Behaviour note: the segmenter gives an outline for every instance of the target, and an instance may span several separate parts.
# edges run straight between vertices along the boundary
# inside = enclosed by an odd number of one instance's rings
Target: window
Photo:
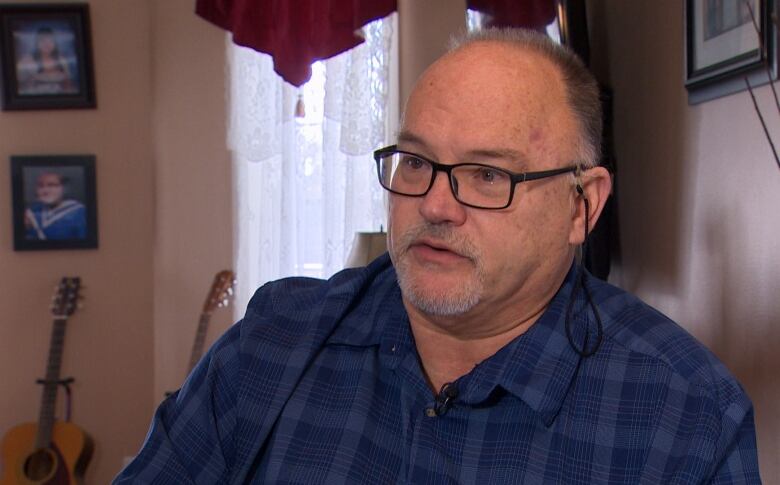
[[[385,222],[385,196],[377,181],[371,154],[375,148],[389,143],[394,134],[398,117],[398,97],[394,15],[364,26],[365,42],[352,50],[312,65],[312,79],[298,90],[285,82],[273,71],[273,62],[270,56],[228,43],[231,70],[229,146],[233,153],[235,192],[234,214],[237,287],[235,308],[239,316],[255,289],[265,282],[286,276],[328,277],[343,267],[356,231],[377,231]],[[304,110],[303,116],[294,116],[300,99]]]

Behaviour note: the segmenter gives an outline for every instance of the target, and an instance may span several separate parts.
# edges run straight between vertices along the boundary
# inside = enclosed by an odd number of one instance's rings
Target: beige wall
[[[121,465],[121,456],[143,439],[151,409],[153,367],[152,338],[152,251],[154,236],[152,133],[149,124],[152,109],[151,18],[148,1],[118,2],[111,0],[93,0],[91,8],[98,110],[0,112],[0,299],[0,434],[17,423],[37,420],[41,392],[34,380],[44,374],[51,324],[48,306],[54,286],[62,275],[80,275],[84,281],[84,306],[69,322],[63,360],[63,375],[75,377],[73,420],[91,434],[98,445],[87,475],[89,483],[106,483]],[[9,154],[96,154],[100,238],[98,250],[27,252],[13,252],[10,228]]]
[[[177,389],[183,380],[199,314],[214,274],[232,261],[230,166],[225,146],[224,32],[194,16],[192,0],[138,1],[94,0],[90,1],[98,104],[97,110],[0,112],[0,157],[7,166],[0,170],[0,269],[0,368],[2,387],[0,402],[0,434],[17,423],[36,420],[41,392],[33,381],[44,373],[51,326],[48,305],[55,284],[62,275],[80,275],[86,287],[84,307],[69,322],[62,374],[75,376],[73,421],[92,434],[97,448],[87,473],[87,483],[107,483],[119,471],[123,457],[134,454],[143,440],[154,408],[166,390]],[[100,249],[79,251],[13,252],[10,229],[9,154],[72,154],[95,153],[97,160]],[[230,324],[230,313],[219,309],[212,320],[209,343]]]
[[[154,336],[155,368],[154,401],[158,402],[166,391],[178,389],[185,377],[198,317],[214,276],[219,270],[232,268],[232,202],[230,158],[226,148],[225,57],[226,35],[224,31],[195,16],[192,0],[166,0],[153,3],[153,68],[154,72],[153,111],[156,209],[154,263]],[[221,309],[215,312],[209,330],[207,344],[211,342],[232,323],[231,312]]]
[[[418,0],[398,0],[399,27],[399,55],[400,59],[399,74],[400,89],[399,90],[400,102],[403,106],[417,79],[427,67],[447,50],[449,38],[453,34],[465,31],[465,22],[466,0],[426,0],[422,2]]]
[[[601,78],[614,88],[616,153],[619,172],[619,208],[623,255],[613,279],[674,319],[708,345],[743,383],[755,405],[762,477],[765,483],[780,483],[780,372],[780,258],[777,250],[780,239],[780,175],[747,92],[689,107],[683,83],[683,26],[682,1],[668,0],[650,2],[601,0],[589,2],[594,61]],[[766,110],[775,142],[780,144],[780,123],[767,86],[757,90],[757,97]]]

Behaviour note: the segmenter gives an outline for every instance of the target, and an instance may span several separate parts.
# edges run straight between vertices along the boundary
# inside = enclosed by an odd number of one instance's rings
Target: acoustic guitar
[[[233,272],[229,270],[222,270],[216,274],[204,303],[199,320],[187,370],[188,376],[203,355],[205,341],[210,320],[213,313],[217,308],[227,306],[233,293],[233,289],[235,284],[235,276]]]
[[[60,371],[67,319],[75,312],[79,298],[80,278],[63,277],[58,287],[52,305],[53,327],[47,365],[46,377],[43,383],[42,400],[38,422],[21,424],[8,431],[3,440],[2,449],[4,469],[1,485],[65,485],[82,483],[84,472],[91,458],[93,447],[93,441],[81,428],[69,422],[57,421],[55,417],[55,409],[58,387],[61,383]]]

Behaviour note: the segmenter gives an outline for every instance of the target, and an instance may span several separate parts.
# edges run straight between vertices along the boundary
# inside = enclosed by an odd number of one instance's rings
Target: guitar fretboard
[[[203,353],[205,340],[211,315],[209,313],[203,312],[200,317],[191,353],[190,361],[187,372],[189,374],[195,366],[202,356]]]
[[[50,446],[55,418],[56,401],[64,344],[66,326],[67,318],[56,316],[53,323],[45,381],[43,387],[38,429],[35,443],[36,449],[47,448]]]

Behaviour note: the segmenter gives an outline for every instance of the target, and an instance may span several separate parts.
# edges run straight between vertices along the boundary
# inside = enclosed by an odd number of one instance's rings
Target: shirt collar
[[[371,346],[380,344],[387,330],[398,325],[402,321],[408,321],[408,317],[402,302],[400,289],[398,285],[395,272],[387,253],[370,263],[367,267],[348,271],[355,271],[362,272],[363,280],[367,282],[366,286],[356,289],[362,293],[359,303],[344,319],[328,340],[328,343],[355,346]]]
[[[529,329],[476,367],[469,375],[461,397],[466,403],[477,403],[486,400],[499,386],[522,400],[531,408],[538,413],[547,426],[551,425],[558,413],[574,378],[580,361],[580,356],[570,345],[565,328],[566,312],[577,273],[576,266],[572,265],[563,283],[543,314]],[[571,320],[573,341],[581,343],[584,339],[586,329],[590,325],[591,336],[593,331],[583,296],[581,291],[575,299]]]

